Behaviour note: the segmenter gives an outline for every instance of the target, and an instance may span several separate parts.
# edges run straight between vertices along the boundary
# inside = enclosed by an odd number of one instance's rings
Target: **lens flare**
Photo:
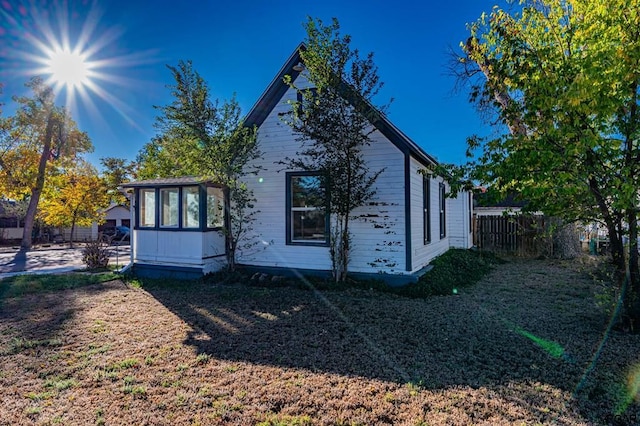
[[[632,403],[640,403],[640,364],[637,364],[628,372],[627,379],[624,389],[619,402],[616,407],[615,411],[615,415],[621,415],[627,410]]]

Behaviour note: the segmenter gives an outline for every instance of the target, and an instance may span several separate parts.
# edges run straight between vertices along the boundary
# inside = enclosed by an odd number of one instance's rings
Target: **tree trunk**
[[[611,260],[616,269],[620,279],[622,279],[626,274],[626,265],[623,240],[621,236],[622,234],[621,230],[613,223],[606,221],[607,229],[609,235]]]
[[[628,324],[622,324],[628,327],[630,331],[635,332],[640,331],[640,275],[638,249],[637,245],[638,233],[637,213],[634,209],[628,214],[629,228],[629,257],[628,266],[629,270],[628,277],[629,282],[624,295],[624,309],[625,307],[624,317]]]
[[[233,272],[234,271],[236,270],[236,266],[235,257],[236,246],[234,237],[230,235],[228,238],[228,246],[227,261],[229,270]]]
[[[27,211],[26,213],[21,249],[28,250],[32,248],[32,235],[35,218],[40,197],[44,186],[46,169],[46,165],[50,155],[53,133],[53,107],[49,105],[49,111],[47,117],[47,123],[45,133],[44,147],[40,158],[35,186],[32,190]]]
[[[344,227],[342,236],[341,241],[341,270],[342,281],[345,281],[347,277],[347,272],[349,260],[350,241],[349,234],[349,217],[348,213],[345,217]]]
[[[74,219],[71,226],[70,231],[69,244],[69,248],[73,248],[73,241],[75,228],[76,224],[75,223],[75,219]]]

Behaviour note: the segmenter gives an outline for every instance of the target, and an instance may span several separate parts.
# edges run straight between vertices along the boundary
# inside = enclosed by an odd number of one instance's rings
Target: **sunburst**
[[[62,50],[53,50],[48,58],[47,71],[55,82],[72,88],[78,88],[89,84],[91,77],[91,72],[92,64],[88,62],[85,55],[78,51]]]
[[[103,11],[99,9],[96,2],[89,2],[84,5],[68,2],[54,2],[46,12],[34,2],[19,9],[0,2],[0,15],[8,18],[8,31],[21,36],[15,38],[2,54],[11,59],[12,69],[0,70],[0,75],[9,75],[13,78],[23,76],[27,78],[39,76],[53,89],[56,96],[63,99],[64,104],[72,113],[74,117],[82,116],[99,122],[103,120],[105,107],[114,110],[134,128],[139,128],[136,111],[118,97],[118,87],[133,86],[133,90],[137,90],[139,82],[135,83],[121,70],[144,63],[154,63],[155,59],[149,57],[150,52],[139,52],[131,54],[112,55],[121,49],[116,45],[124,30],[101,20]]]

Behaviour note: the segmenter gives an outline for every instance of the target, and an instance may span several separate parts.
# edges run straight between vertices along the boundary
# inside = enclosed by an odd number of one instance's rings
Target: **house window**
[[[207,228],[218,228],[224,226],[224,193],[221,188],[211,187],[207,187]]]
[[[178,227],[179,223],[179,188],[162,188],[160,191],[160,227]]]
[[[304,107],[303,107],[305,100],[305,94],[310,93],[312,99],[317,99],[318,93],[317,88],[308,88],[297,92],[296,98],[297,102],[297,114],[299,118],[302,118],[304,114]]]
[[[156,189],[140,189],[140,209],[139,226],[144,227],[155,227],[156,215]]]
[[[321,177],[317,174],[287,173],[287,244],[326,244],[328,240],[327,200]]]
[[[182,226],[185,228],[199,228],[200,218],[199,212],[200,204],[200,194],[199,187],[195,186],[193,187],[184,187],[182,190]]]
[[[430,190],[431,180],[429,176],[425,176],[423,179],[423,229],[424,245],[431,243],[431,227],[430,214],[431,210],[430,203]]]
[[[442,239],[446,237],[446,192],[444,183],[439,183],[439,204],[440,226],[440,238]]]

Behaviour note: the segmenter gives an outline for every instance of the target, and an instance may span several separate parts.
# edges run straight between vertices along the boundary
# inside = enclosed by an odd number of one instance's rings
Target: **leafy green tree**
[[[90,227],[94,222],[100,222],[104,220],[104,209],[108,206],[110,198],[103,180],[98,175],[96,169],[87,162],[81,159],[76,159],[59,168],[55,174],[50,176],[44,190],[43,198],[40,204],[39,215],[46,225],[57,227],[69,227],[71,235],[69,247],[73,247],[74,232],[77,226]]]
[[[32,244],[32,232],[40,199],[48,172],[48,165],[61,159],[74,157],[79,154],[93,149],[87,134],[78,130],[76,125],[65,109],[58,107],[54,104],[54,95],[51,88],[44,84],[40,78],[33,78],[26,85],[33,90],[33,97],[17,97],[13,99],[18,105],[14,116],[0,120],[0,187],[5,195],[19,200],[28,199],[29,203],[25,217],[25,225],[21,247],[28,250]]]
[[[462,47],[464,54],[459,59],[471,88],[471,99],[483,107],[492,109],[507,132],[490,140],[470,139],[470,151],[481,151],[475,162],[473,177],[504,191],[514,190],[530,201],[529,207],[571,221],[601,221],[609,231],[612,258],[620,277],[624,303],[622,321],[636,331],[640,328],[640,283],[637,246],[640,178],[640,113],[638,102],[640,78],[640,2],[616,0],[527,0],[509,12],[498,7],[469,26],[470,37]],[[628,238],[629,243],[626,252],[623,242]]]
[[[101,175],[105,185],[111,203],[120,205],[129,206],[129,199],[118,189],[124,183],[131,181],[135,175],[136,163],[122,158],[109,157],[99,159],[103,168]]]
[[[320,172],[329,202],[327,208],[331,216],[331,235],[330,250],[334,279],[339,282],[345,280],[347,275],[352,237],[349,226],[354,210],[369,201],[375,193],[374,184],[382,170],[370,171],[361,152],[371,141],[372,124],[386,107],[373,108],[373,99],[382,87],[371,52],[363,58],[357,49],[350,48],[351,36],[340,34],[339,22],[334,18],[330,25],[324,25],[321,20],[309,18],[305,25],[306,34],[305,47],[299,53],[307,71],[304,75],[309,85],[298,86],[288,77],[287,82],[301,94],[301,100],[292,104],[292,118],[287,121],[302,142],[302,148],[295,158],[288,158],[283,162],[293,169]]]
[[[142,149],[138,157],[140,178],[195,176],[209,179],[227,187],[229,195],[228,217],[230,225],[224,230],[227,238],[227,258],[230,269],[235,270],[239,248],[249,247],[252,243],[249,237],[256,212],[254,208],[255,197],[244,181],[245,176],[259,172],[251,166],[251,161],[260,157],[255,128],[244,127],[241,115],[241,109],[235,98],[222,102],[212,100],[208,85],[200,75],[194,70],[190,61],[180,61],[177,67],[168,66],[176,83],[169,86],[174,99],[170,105],[157,108],[161,111],[156,124],[161,133]]]

